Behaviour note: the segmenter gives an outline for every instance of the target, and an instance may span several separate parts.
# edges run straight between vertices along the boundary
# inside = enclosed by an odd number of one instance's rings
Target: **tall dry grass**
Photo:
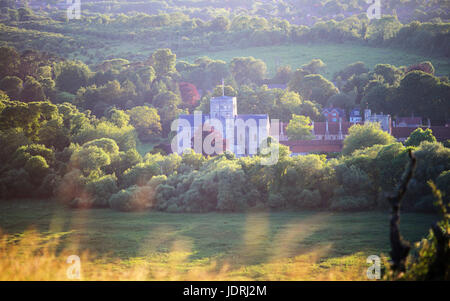
[[[0,281],[29,281],[35,280],[46,281],[69,280],[67,273],[72,264],[66,261],[70,255],[80,256],[81,269],[80,280],[90,281],[117,280],[252,280],[364,280],[367,267],[364,254],[357,253],[350,256],[335,258],[327,258],[331,245],[325,243],[313,249],[295,253],[294,250],[310,230],[310,224],[318,224],[317,218],[289,226],[274,239],[272,246],[267,247],[267,234],[268,228],[267,217],[263,215],[250,215],[246,223],[246,230],[241,247],[236,250],[233,255],[219,260],[211,258],[194,261],[189,257],[194,253],[190,240],[182,237],[175,240],[168,252],[154,256],[145,256],[126,259],[83,252],[78,255],[64,247],[63,238],[71,233],[46,234],[31,230],[19,235],[0,235]],[[255,263],[254,258],[260,258]]]

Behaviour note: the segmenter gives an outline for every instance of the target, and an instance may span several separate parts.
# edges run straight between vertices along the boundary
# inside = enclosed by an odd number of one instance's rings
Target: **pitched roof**
[[[330,153],[337,152],[341,152],[343,147],[343,142],[338,140],[301,140],[297,141],[291,141],[279,142],[282,144],[288,146],[293,153],[304,153],[321,152]]]
[[[314,122],[314,134],[317,135],[325,135],[326,133],[326,122]],[[330,135],[338,135],[339,133],[339,122],[328,122],[328,130]],[[344,135],[348,135],[348,131],[350,127],[354,125],[355,123],[346,122],[342,122],[342,134]]]
[[[362,113],[360,109],[358,108],[354,108],[354,109],[350,111],[350,116],[353,117],[362,117]]]
[[[431,126],[430,129],[431,129],[433,134],[439,142],[440,141],[445,141],[449,139],[450,139],[450,127],[440,126]],[[392,134],[395,138],[400,139],[404,139],[409,137],[411,133],[417,129],[416,127],[396,127],[392,128]],[[427,129],[427,127],[420,127],[423,129]]]
[[[322,113],[335,111],[339,113],[340,116],[345,116],[345,110],[344,110],[340,108],[324,108],[322,111]]]
[[[422,118],[420,117],[400,117],[396,119],[396,120],[398,124],[403,123],[411,125],[421,125],[422,123]]]

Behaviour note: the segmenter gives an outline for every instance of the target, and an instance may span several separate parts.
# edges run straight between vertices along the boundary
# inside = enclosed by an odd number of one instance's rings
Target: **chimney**
[[[429,117],[428,119],[428,128],[432,127],[431,126],[431,122]]]
[[[371,110],[370,109],[366,109],[364,113],[365,121],[368,120],[371,115]]]
[[[326,126],[325,139],[328,140],[329,136],[329,132],[328,119],[326,121]]]
[[[343,140],[341,139],[343,139],[342,128],[342,118],[339,118],[339,139]]]
[[[225,96],[224,91],[224,80],[222,77],[222,96]]]
[[[312,135],[316,136],[315,135],[314,125],[315,126],[314,121],[312,121],[312,122]]]

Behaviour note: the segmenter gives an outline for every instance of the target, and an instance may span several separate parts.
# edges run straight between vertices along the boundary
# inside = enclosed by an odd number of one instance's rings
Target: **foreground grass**
[[[198,57],[203,56],[207,56],[214,59],[219,59],[229,62],[233,57],[250,56],[263,60],[267,65],[269,74],[274,75],[278,66],[290,65],[293,70],[309,62],[313,59],[322,59],[327,66],[322,73],[326,78],[331,79],[335,73],[341,70],[350,64],[359,61],[364,62],[368,68],[373,69],[376,64],[391,64],[397,66],[409,66],[424,61],[431,61],[436,69],[436,74],[442,76],[446,76],[450,74],[450,64],[449,60],[445,58],[429,57],[397,49],[387,48],[377,48],[355,44],[324,44],[317,43],[313,44],[295,44],[280,46],[258,47],[230,50],[215,52],[207,52],[177,59],[193,62]]]
[[[373,254],[383,256],[389,252],[388,223],[388,213],[365,213],[289,212],[264,213],[208,214],[173,214],[156,212],[122,213],[107,209],[85,210],[73,210],[49,201],[0,201],[0,227],[4,234],[0,242],[0,280],[66,280],[67,256],[74,254],[81,257],[82,280],[364,280],[367,268],[366,257]],[[429,225],[437,218],[433,215],[417,214],[403,214],[401,223],[403,235],[410,241],[417,241],[427,234]]]

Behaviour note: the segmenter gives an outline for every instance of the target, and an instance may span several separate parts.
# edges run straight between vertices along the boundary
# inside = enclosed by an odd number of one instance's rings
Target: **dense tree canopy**
[[[352,126],[349,130],[349,134],[344,141],[343,154],[350,155],[356,150],[364,149],[376,145],[387,145],[395,142],[395,138],[386,132],[381,129],[379,124],[375,123],[367,123],[363,125],[356,125]]]
[[[288,136],[290,140],[309,140],[313,138],[311,131],[312,131],[311,120],[307,117],[299,115],[293,115],[291,120],[288,125],[286,129],[286,133]]]

